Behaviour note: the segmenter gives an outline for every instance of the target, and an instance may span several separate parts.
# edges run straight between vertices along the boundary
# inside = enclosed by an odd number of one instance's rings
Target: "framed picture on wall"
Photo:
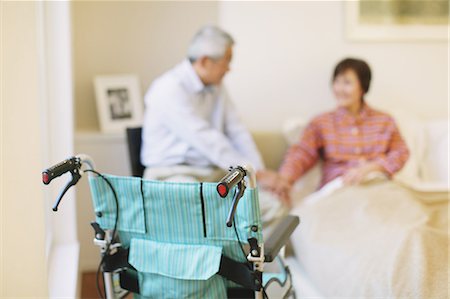
[[[358,41],[444,41],[448,40],[449,3],[447,0],[429,0],[425,1],[409,0],[356,0],[356,1],[345,1],[345,22],[346,36],[349,40]]]
[[[124,132],[127,127],[139,126],[142,125],[143,111],[143,104],[139,80],[136,75],[114,75],[112,76],[96,76],[94,80],[97,108],[101,131],[107,133],[115,133]]]

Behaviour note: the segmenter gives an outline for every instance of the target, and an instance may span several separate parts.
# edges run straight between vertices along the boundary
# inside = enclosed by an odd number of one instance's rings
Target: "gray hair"
[[[223,57],[228,47],[232,46],[234,42],[233,38],[228,33],[217,27],[208,25],[201,28],[194,36],[189,46],[188,51],[188,57],[191,62],[193,62],[202,57],[208,57],[212,59],[219,59]]]

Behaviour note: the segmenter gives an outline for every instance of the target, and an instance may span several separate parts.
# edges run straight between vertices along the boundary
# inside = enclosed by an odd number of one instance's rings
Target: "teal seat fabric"
[[[213,277],[218,272],[222,253],[222,248],[218,246],[177,244],[165,243],[142,239],[131,239],[129,258],[129,262],[138,272],[141,289],[145,291],[144,296],[156,298],[220,298],[226,290],[223,281],[219,276]]]
[[[129,263],[135,267],[138,271],[186,280],[206,280],[218,272],[222,252],[222,248],[218,246],[177,244],[165,243],[142,239],[132,239],[130,247],[130,256]]]
[[[129,261],[138,271],[141,297],[154,298],[226,298],[226,288],[235,285],[217,274],[222,254],[236,261],[245,263],[246,259],[237,240],[235,229],[226,226],[226,219],[232,203],[233,191],[224,199],[217,194],[215,183],[176,183],[145,180],[135,177],[124,177],[104,175],[114,188],[118,197],[119,207],[118,231],[122,246],[130,249]],[[235,216],[236,229],[242,243],[247,245],[247,239],[255,238],[262,244],[262,228],[257,189],[248,188],[238,204]],[[116,203],[111,189],[102,177],[92,175],[89,179],[97,221],[103,229],[113,229],[116,215]]]

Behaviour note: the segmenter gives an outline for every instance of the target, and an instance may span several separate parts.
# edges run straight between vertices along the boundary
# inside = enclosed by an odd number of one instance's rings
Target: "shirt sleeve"
[[[233,165],[246,163],[241,156],[228,139],[226,135],[211,126],[207,121],[203,119],[196,113],[196,109],[190,100],[188,95],[180,88],[172,87],[164,87],[164,93],[154,92],[153,97],[155,107],[159,112],[161,122],[167,126],[174,134],[197,150],[207,158],[213,164],[223,169],[227,169]]]
[[[288,179],[289,181],[294,182],[313,166],[315,165],[319,158],[319,150],[323,145],[322,138],[319,125],[316,121],[312,121],[306,128],[299,142],[291,146],[288,150],[279,170],[279,174]]]
[[[391,138],[390,138],[387,152],[383,155],[375,159],[374,162],[380,165],[385,171],[389,176],[391,176],[400,170],[405,164],[409,157],[409,152],[408,148],[401,135],[393,119],[391,119],[388,126],[387,130],[390,132]]]
[[[255,170],[261,170],[265,168],[263,161],[259,152],[251,135],[240,119],[232,103],[229,99],[225,93],[225,133],[229,139],[235,149],[241,154],[242,158],[246,160],[253,166]]]

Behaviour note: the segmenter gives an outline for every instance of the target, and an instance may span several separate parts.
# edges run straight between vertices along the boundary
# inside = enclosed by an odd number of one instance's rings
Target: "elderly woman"
[[[369,91],[371,76],[371,71],[367,63],[359,59],[347,58],[338,63],[334,70],[332,82],[333,91],[337,101],[337,108],[333,111],[322,114],[314,118],[307,127],[298,143],[292,146],[288,151],[278,173],[272,173],[261,178],[260,182],[263,187],[270,189],[279,195],[284,202],[289,205],[290,201],[288,195],[293,184],[298,179],[321,159],[323,160],[321,186],[342,175],[345,184],[359,184],[367,174],[374,171],[380,171],[390,177],[402,168],[409,156],[409,152],[392,117],[370,107],[365,101],[364,96]]]

